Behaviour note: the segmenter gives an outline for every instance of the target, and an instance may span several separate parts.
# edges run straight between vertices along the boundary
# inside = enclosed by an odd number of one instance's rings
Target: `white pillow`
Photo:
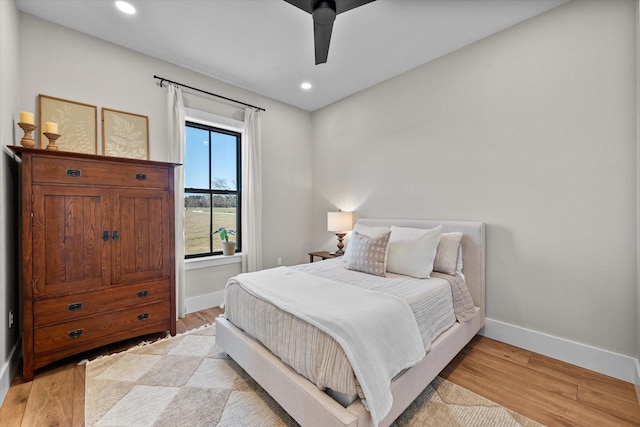
[[[387,267],[388,272],[406,275],[418,278],[428,278],[433,270],[434,259],[436,254],[436,250],[442,233],[442,225],[431,229],[421,229],[392,226],[388,252]]]
[[[353,229],[352,237],[357,232],[366,236],[371,237],[376,237],[386,232],[390,231],[390,227],[382,226],[378,226],[374,227],[356,223]],[[351,248],[352,246],[349,241],[346,248],[345,253],[342,257],[343,261],[347,261],[352,250]]]

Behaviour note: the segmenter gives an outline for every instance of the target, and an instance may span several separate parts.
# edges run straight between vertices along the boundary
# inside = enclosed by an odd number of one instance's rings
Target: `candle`
[[[34,114],[30,112],[22,111],[20,113],[20,123],[34,124]]]
[[[48,133],[58,134],[58,124],[54,122],[45,122],[45,132]]]

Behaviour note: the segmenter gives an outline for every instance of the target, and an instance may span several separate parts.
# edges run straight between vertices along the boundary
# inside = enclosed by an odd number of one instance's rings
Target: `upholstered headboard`
[[[394,226],[431,229],[439,225],[443,225],[443,232],[460,232],[464,233],[462,241],[463,271],[467,285],[476,306],[481,307],[483,318],[485,311],[485,224],[481,222],[465,221],[435,220],[397,219],[381,219],[361,218],[356,222],[368,226]]]

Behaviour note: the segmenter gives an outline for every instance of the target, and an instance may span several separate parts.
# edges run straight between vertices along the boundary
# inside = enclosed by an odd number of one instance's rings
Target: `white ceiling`
[[[19,10],[67,27],[184,67],[309,111],[313,111],[562,4],[569,0],[379,0],[336,16],[327,64],[314,65],[312,18],[309,14],[281,0],[128,0],[138,9],[135,15],[127,16],[118,11],[111,0],[16,0]],[[310,91],[303,91],[299,86],[304,80],[314,84]]]

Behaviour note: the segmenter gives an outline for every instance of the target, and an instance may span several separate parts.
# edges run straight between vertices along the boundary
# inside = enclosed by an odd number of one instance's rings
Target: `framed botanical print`
[[[102,154],[106,156],[113,156],[140,159],[149,159],[148,119],[147,116],[115,110],[102,108]]]
[[[39,136],[40,148],[46,148],[49,142],[43,134],[46,122],[54,122],[58,124],[58,132],[60,136],[54,143],[61,151],[66,151],[93,154],[97,154],[97,110],[96,106],[40,94],[38,98],[39,108],[39,128],[37,132]]]

